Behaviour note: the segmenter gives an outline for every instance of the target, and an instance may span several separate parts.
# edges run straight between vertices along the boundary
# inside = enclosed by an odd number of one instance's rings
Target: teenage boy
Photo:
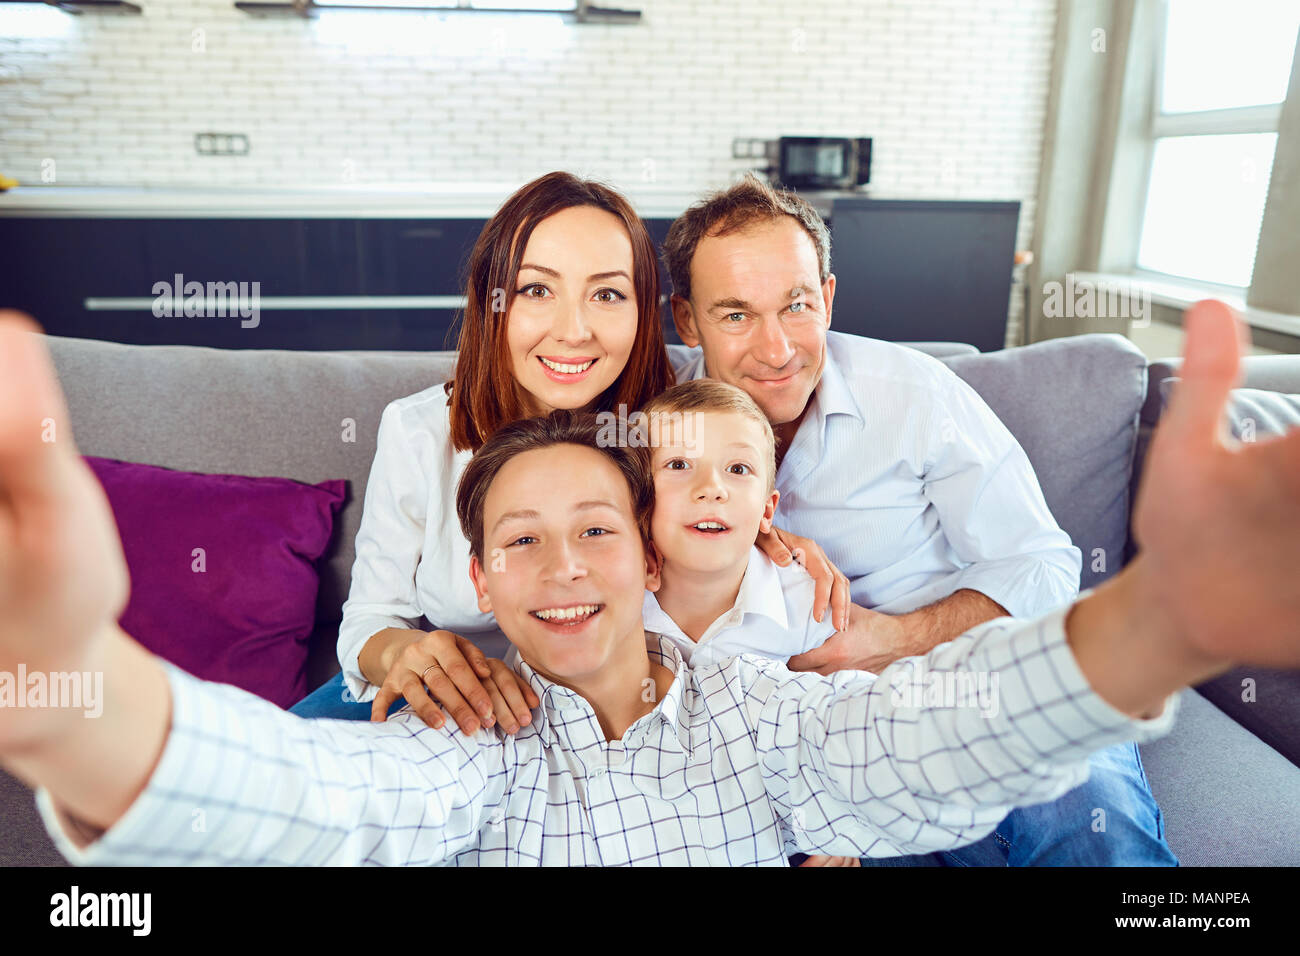
[[[990,718],[966,709],[898,707],[882,681],[849,671],[822,678],[748,656],[694,671],[667,639],[647,638],[641,624],[643,589],[658,585],[649,539],[650,486],[626,450],[598,446],[596,421],[566,415],[514,424],[481,448],[458,488],[457,512],[476,557],[502,549],[503,561],[471,562],[475,591],[520,650],[526,675],[543,701],[532,726],[515,736],[430,728],[409,711],[384,724],[301,719],[241,691],[196,680],[144,651],[114,624],[128,592],[125,564],[103,493],[77,454],[49,357],[30,320],[0,312],[0,671],[104,673],[106,707],[97,721],[55,709],[0,710],[0,761],[35,786],[44,820],[69,859],[98,863],[439,862],[785,862],[785,849],[882,856],[962,844],[987,833],[1013,804],[1051,799],[1086,775],[1085,754],[1120,739],[1148,739],[1170,728],[1174,692],[1245,661],[1271,667],[1300,665],[1300,596],[1291,577],[1300,553],[1300,433],[1235,449],[1222,444],[1222,414],[1237,371],[1239,327],[1222,303],[1203,303],[1189,311],[1183,379],[1152,445],[1136,519],[1143,552],[1110,582],[1072,606],[1034,621],[997,620],[934,650],[923,662],[931,674],[999,673],[1002,709]],[[206,808],[206,827],[192,827],[194,808]],[[60,440],[42,441],[52,417]]]

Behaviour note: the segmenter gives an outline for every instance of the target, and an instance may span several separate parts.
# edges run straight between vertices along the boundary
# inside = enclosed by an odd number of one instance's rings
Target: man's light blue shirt
[[[938,360],[903,345],[829,331],[824,372],[775,477],[780,496],[775,525],[816,542],[850,581],[854,603],[886,613],[903,614],[968,588],[983,593],[1017,617],[1033,617],[1071,601],[1078,593],[1082,556],[1049,512],[1034,471],[1020,445],[975,390]],[[702,351],[675,354],[679,382],[706,376]]]

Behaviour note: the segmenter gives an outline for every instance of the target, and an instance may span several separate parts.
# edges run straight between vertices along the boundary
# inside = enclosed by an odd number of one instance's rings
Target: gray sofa
[[[451,366],[451,353],[341,353],[221,350],[176,346],[141,347],[51,336],[50,345],[68,399],[76,438],[83,453],[203,472],[285,476],[307,482],[346,477],[351,490],[323,565],[308,684],[315,687],[337,671],[334,646],[341,606],[347,594],[355,538],[381,410],[389,401],[445,379]],[[1125,338],[1112,335],[1084,335],[996,353],[976,354],[968,347],[937,344],[916,346],[937,355],[976,388],[1022,443],[1039,476],[1050,508],[1084,554],[1083,586],[1092,586],[1114,573],[1133,551],[1128,532],[1132,489],[1151,427],[1159,416],[1159,392],[1149,385],[1171,375],[1173,363],[1149,364]],[[1300,758],[1295,751],[1295,719],[1300,690],[1295,674],[1257,674],[1260,708],[1233,707],[1237,674],[1202,692],[1183,691],[1180,720],[1171,736],[1142,749],[1148,777],[1165,814],[1168,840],[1185,865],[1300,864]],[[0,773],[0,809],[7,824],[0,836],[0,865],[61,863],[36,817],[30,792],[22,784]],[[1248,360],[1248,386],[1300,393],[1300,356]],[[356,443],[340,441],[341,422],[348,417],[357,423]]]

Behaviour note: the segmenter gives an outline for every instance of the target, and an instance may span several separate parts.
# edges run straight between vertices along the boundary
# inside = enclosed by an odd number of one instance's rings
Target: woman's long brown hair
[[[462,316],[454,378],[448,384],[452,443],[457,450],[477,450],[498,428],[529,415],[521,387],[513,375],[507,339],[506,320],[524,250],[537,223],[565,208],[591,205],[617,216],[627,229],[633,251],[633,282],[638,317],[636,334],[627,364],[613,384],[595,400],[594,411],[616,411],[620,404],[633,411],[674,383],[659,315],[659,280],[656,251],[645,225],[626,199],[610,187],[559,171],[541,176],[515,192],[485,226],[474,247],[468,263],[466,306]],[[499,292],[494,303],[492,290],[504,290],[504,308]]]

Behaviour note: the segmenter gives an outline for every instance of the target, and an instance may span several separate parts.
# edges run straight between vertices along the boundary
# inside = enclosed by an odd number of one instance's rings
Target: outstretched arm
[[[103,675],[103,702],[98,718],[73,709],[0,707],[0,763],[39,789],[46,816],[56,813],[73,849],[108,832],[92,857],[141,862],[435,862],[465,845],[478,833],[486,790],[501,778],[488,767],[496,755],[485,732],[470,738],[426,727],[412,718],[386,725],[302,720],[244,692],[202,682],[164,664],[125,635],[115,624],[126,602],[128,583],[124,557],[103,491],[77,452],[49,355],[34,323],[18,314],[0,312],[0,673]],[[417,822],[420,839],[380,840],[386,826]],[[165,774],[166,786],[146,788],[155,773]],[[192,827],[194,811],[205,811],[204,826]]]
[[[0,709],[0,752],[6,766],[23,779],[48,785],[66,809],[94,826],[107,826],[119,817],[139,793],[161,754],[169,723],[170,694],[159,662],[123,635],[114,623],[125,606],[128,586],[125,559],[103,491],[76,451],[66,409],[47,351],[31,320],[12,312],[0,314],[0,609],[0,671],[51,674],[77,672],[103,675],[103,714],[94,720],[68,709]]]

